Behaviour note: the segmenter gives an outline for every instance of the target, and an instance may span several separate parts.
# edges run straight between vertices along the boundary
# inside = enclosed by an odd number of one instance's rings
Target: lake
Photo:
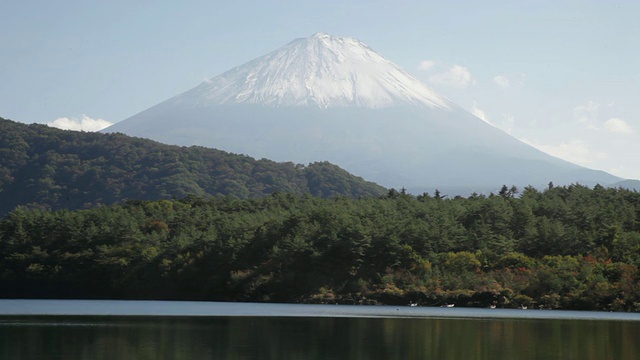
[[[0,359],[617,359],[640,359],[640,314],[567,311],[419,307],[274,304],[197,302],[131,301],[8,300],[0,300]]]

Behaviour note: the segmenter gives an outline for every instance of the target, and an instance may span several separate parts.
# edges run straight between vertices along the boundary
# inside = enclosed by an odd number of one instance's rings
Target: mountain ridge
[[[497,184],[544,187],[550,182],[560,185],[578,182],[589,186],[614,183],[623,179],[606,173],[585,168],[546,154],[488,124],[437,93],[359,41],[320,33],[304,39],[297,39],[277,50],[232,69],[194,88],[160,103],[108,128],[104,132],[120,132],[153,139],[170,144],[206,146],[273,160],[306,163],[310,161],[330,161],[357,175],[390,188],[431,189],[448,187],[476,189],[480,192],[494,191]],[[325,69],[339,69],[340,78],[356,79],[355,89],[372,87],[366,94],[388,94],[379,98],[374,96],[360,103],[357,96],[343,97],[350,85],[334,84],[335,78],[323,78],[321,84],[303,81],[305,72],[324,74]],[[288,83],[297,86],[315,84],[314,91],[336,102],[309,101],[309,92],[281,88]],[[417,92],[425,96],[403,101],[405,95]],[[399,87],[407,91],[392,96],[387,93]],[[356,71],[349,64],[360,62],[365,64]],[[333,44],[340,50],[338,56],[326,42]],[[293,58],[286,61],[273,61],[281,56]],[[340,47],[345,43],[353,44],[353,49]],[[321,56],[316,54],[317,49],[324,51]],[[281,70],[274,73],[271,66]],[[318,58],[323,61],[307,61]]]
[[[308,193],[323,197],[338,195],[353,196],[375,196],[386,193],[386,189],[352,175],[335,165],[325,162],[318,162],[307,165],[280,163],[265,159],[259,160],[218,150],[193,146],[188,148],[162,144],[154,141],[117,134],[89,133],[57,129],[38,124],[27,125],[0,118],[0,216],[21,205],[47,209],[77,209],[111,204],[128,200],[153,200],[179,198],[189,195],[209,196],[216,195],[248,198],[264,196],[277,191],[298,194]]]

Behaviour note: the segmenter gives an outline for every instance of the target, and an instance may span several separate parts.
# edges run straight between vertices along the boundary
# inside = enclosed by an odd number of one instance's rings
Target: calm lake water
[[[310,305],[231,303],[120,301],[64,301],[0,300],[0,359],[582,359],[640,359],[640,315],[619,313],[421,307]]]

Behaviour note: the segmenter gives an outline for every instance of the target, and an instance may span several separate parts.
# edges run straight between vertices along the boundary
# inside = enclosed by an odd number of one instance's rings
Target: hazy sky
[[[0,0],[0,117],[28,123],[53,123],[68,128],[82,125],[87,130],[124,119],[234,67],[283,46],[291,40],[320,32],[357,38],[461,106],[516,137],[551,154],[587,167],[604,170],[623,177],[640,179],[640,1],[432,1],[138,1]]]

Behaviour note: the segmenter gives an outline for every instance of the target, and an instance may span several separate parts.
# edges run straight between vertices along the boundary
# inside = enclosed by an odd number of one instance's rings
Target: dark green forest
[[[0,217],[20,205],[43,209],[80,209],[113,204],[127,200],[154,200],[180,198],[190,194],[201,195],[230,195],[243,199],[268,195],[276,191],[298,194],[309,193],[323,198],[337,195],[358,196],[385,194],[385,189],[375,184],[354,176],[335,165],[325,162],[314,163],[307,166],[290,163],[279,163],[264,159],[256,160],[250,157],[202,147],[183,147],[166,145],[149,140],[118,134],[91,133],[61,130],[38,124],[27,125],[0,118]]]
[[[427,307],[453,303],[457,306],[483,306],[626,311],[640,311],[640,192],[578,185],[552,187],[542,190],[503,187],[499,194],[451,198],[441,194],[415,196],[391,189],[383,196],[357,198],[342,196],[327,199],[305,194],[276,192],[261,198],[187,196],[181,199],[152,201],[139,200],[75,211],[49,211],[19,207],[0,221],[0,296],[7,298],[81,298],[255,301],[363,304],[406,304],[411,301]]]

